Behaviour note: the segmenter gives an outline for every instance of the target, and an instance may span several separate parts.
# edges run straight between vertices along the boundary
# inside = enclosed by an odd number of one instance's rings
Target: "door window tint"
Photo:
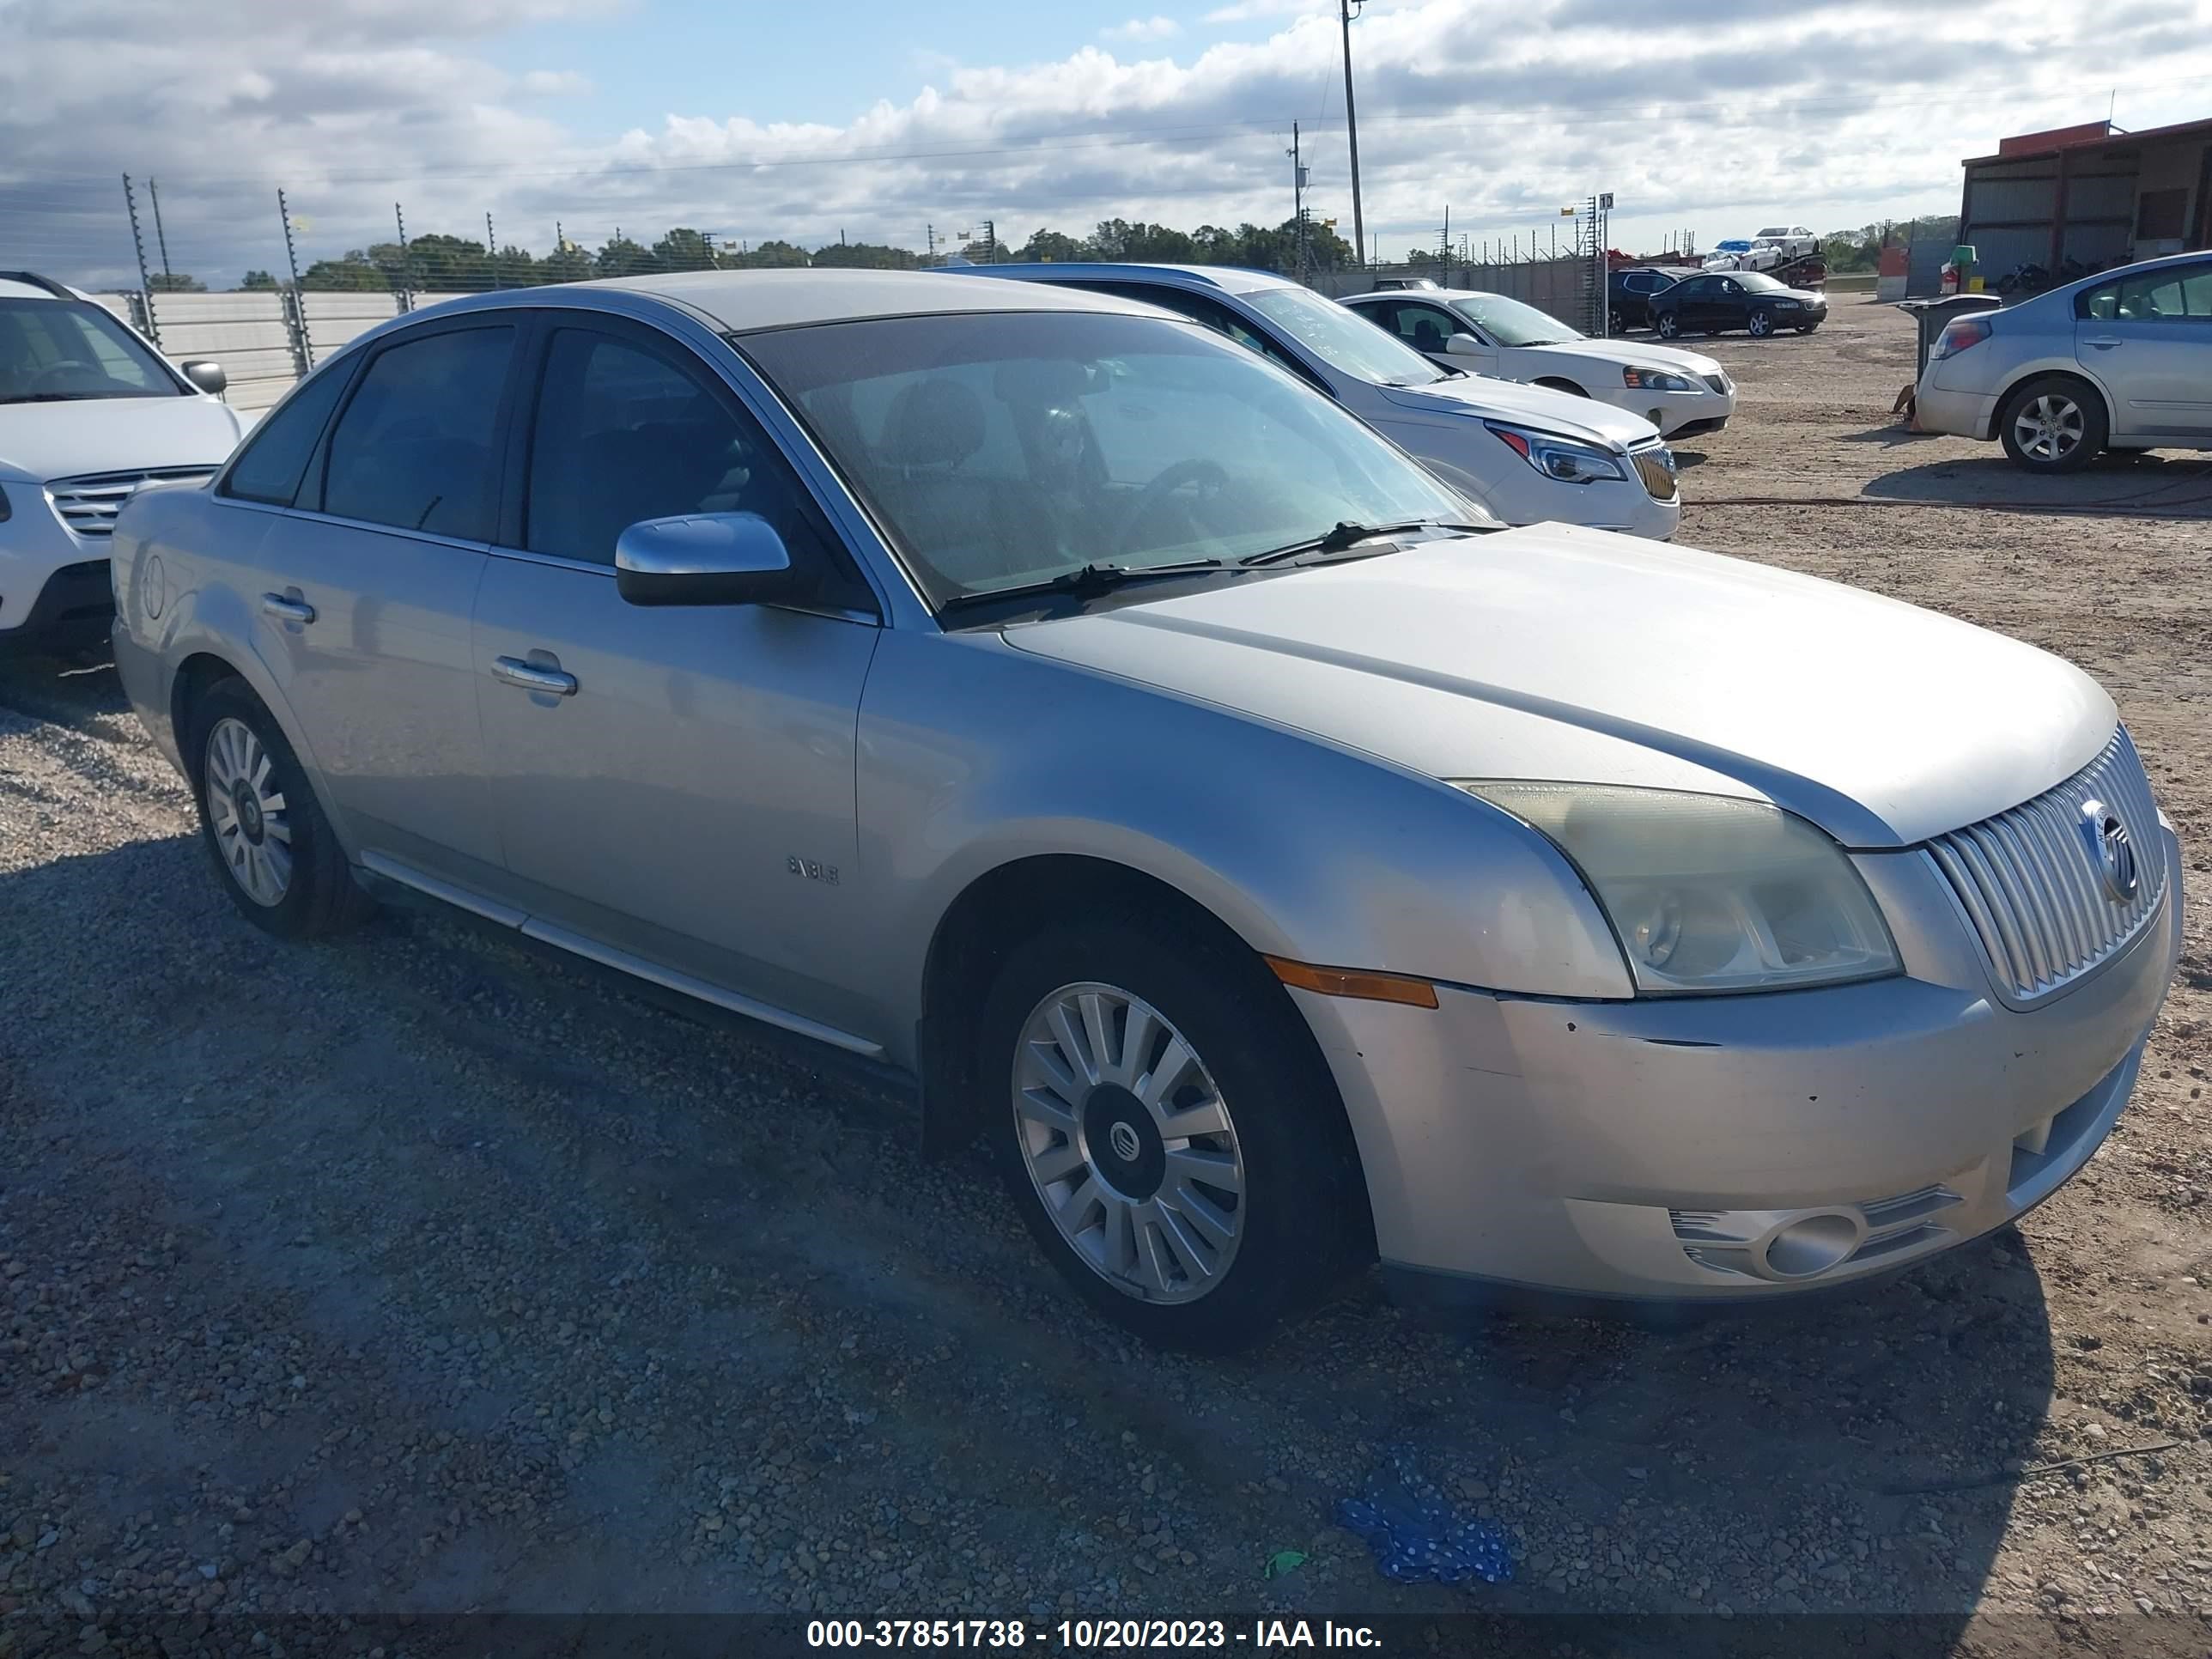
[[[326,470],[323,509],[334,515],[471,541],[489,539],[494,526],[497,489],[495,428],[515,331],[509,326],[445,331],[400,342],[381,350],[368,366],[332,434]]]
[[[337,399],[350,377],[346,366],[313,375],[299,392],[258,424],[228,477],[224,495],[287,507],[294,502],[306,468]]]
[[[756,423],[691,371],[655,349],[592,330],[562,329],[551,337],[532,439],[524,544],[532,551],[611,566],[620,532],[639,521],[695,513],[756,513],[778,529],[793,555],[820,544],[807,520],[804,488]]]
[[[1418,351],[1442,354],[1452,332],[1468,331],[1464,324],[1456,323],[1446,313],[1431,306],[1405,305],[1397,308],[1396,332]]]
[[[2168,320],[2212,320],[2212,266],[2171,268],[2139,276],[2090,290],[2078,301],[2078,315],[2097,320],[2160,321]]]

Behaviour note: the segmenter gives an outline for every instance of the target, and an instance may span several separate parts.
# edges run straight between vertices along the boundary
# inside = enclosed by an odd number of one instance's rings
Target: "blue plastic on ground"
[[[1455,1510],[1434,1485],[1421,1475],[1411,1454],[1395,1453],[1389,1468],[1374,1474],[1359,1497],[1340,1499],[1335,1514],[1339,1522],[1369,1543],[1382,1576],[1396,1582],[1462,1583],[1479,1579],[1492,1585],[1510,1581],[1514,1569],[1506,1535],[1494,1525]]]

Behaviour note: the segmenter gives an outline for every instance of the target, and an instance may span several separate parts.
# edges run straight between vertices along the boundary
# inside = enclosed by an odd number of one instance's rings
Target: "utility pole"
[[[400,310],[404,313],[412,310],[412,292],[409,267],[410,257],[400,204],[394,202],[395,221],[402,257],[400,270],[401,283],[400,295]]]
[[[1354,249],[1364,251],[1367,246],[1364,239],[1350,44],[1349,26],[1354,8],[1364,0],[1339,0],[1342,33],[1348,144],[1355,233]]]
[[[1293,121],[1293,143],[1288,153],[1293,163],[1294,234],[1294,275],[1300,283],[1306,281],[1309,263],[1306,211],[1303,204],[1303,194],[1307,182],[1308,170],[1301,162],[1299,124]]]
[[[166,240],[159,203],[157,181],[149,177],[148,187],[157,236],[157,244],[165,279],[173,279],[166,247]]]
[[[161,343],[151,298],[150,281],[146,262],[135,195],[129,174],[121,174],[126,198],[126,204],[141,281],[140,295],[142,316],[149,338],[157,348]]]
[[[927,264],[933,266],[936,263],[933,223],[926,224],[926,236],[927,250]]]
[[[983,223],[984,237],[986,251],[986,263],[994,264],[999,262],[995,230],[995,221],[987,219]]]
[[[486,245],[488,261],[495,289],[503,287],[500,272],[492,215],[487,210],[486,218],[487,238]]]
[[[289,319],[295,327],[294,343],[299,374],[302,376],[313,368],[313,350],[304,306],[292,225],[283,188],[278,187],[277,197],[292,283],[289,297]]]

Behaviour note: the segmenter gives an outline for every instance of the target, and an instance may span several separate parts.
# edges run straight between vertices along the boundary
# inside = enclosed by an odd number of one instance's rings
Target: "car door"
[[[407,330],[378,343],[354,378],[289,511],[273,516],[258,558],[267,586],[258,599],[262,651],[301,726],[330,800],[368,860],[391,860],[467,884],[498,866],[498,842],[481,765],[470,621],[497,511],[518,324],[480,313]]]
[[[1711,275],[1689,278],[1666,291],[1665,298],[1674,313],[1679,328],[1683,332],[1704,331],[1713,326],[1713,298],[1723,279]]]
[[[509,460],[518,479],[475,606],[475,690],[510,901],[528,915],[526,932],[688,989],[734,994],[750,1011],[835,1038],[862,1018],[838,967],[864,947],[867,926],[855,869],[855,725],[866,676],[880,632],[872,595],[809,492],[745,403],[690,345],[648,325],[598,313],[552,312],[532,346],[530,420],[519,424]],[[614,543],[626,526],[649,519],[711,511],[756,513],[776,527],[815,597],[803,604],[639,607],[617,592]]]
[[[2212,434],[2212,261],[2139,273],[2086,290],[2075,301],[2075,355],[2083,368],[2106,392],[2112,415],[2112,437]]]

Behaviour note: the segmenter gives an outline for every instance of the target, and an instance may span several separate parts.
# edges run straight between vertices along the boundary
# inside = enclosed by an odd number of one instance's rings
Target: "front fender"
[[[860,718],[857,795],[862,870],[887,921],[872,965],[892,1029],[910,1028],[936,925],[970,883],[1009,862],[1044,854],[1081,854],[1127,866],[1170,884],[1206,908],[1256,951],[1320,964],[1393,972],[1497,990],[1595,998],[1628,996],[1626,971],[1607,924],[1578,878],[1547,841],[1463,793],[1374,757],[1194,699],[1011,648],[996,635],[892,632],[886,633],[872,670]]]

